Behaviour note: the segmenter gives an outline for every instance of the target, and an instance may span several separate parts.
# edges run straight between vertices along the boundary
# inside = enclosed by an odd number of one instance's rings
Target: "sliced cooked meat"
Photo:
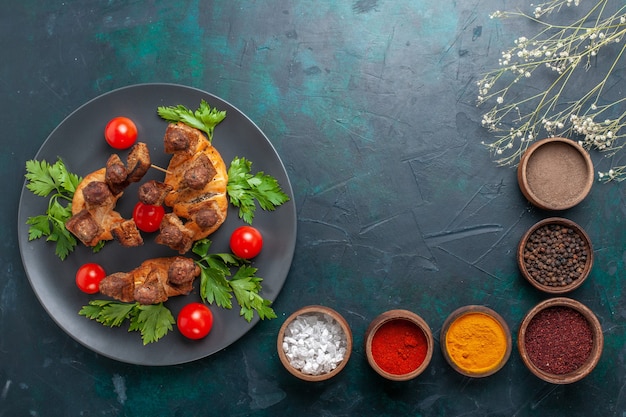
[[[110,156],[105,167],[91,173],[84,177],[77,187],[72,202],[72,218],[66,222],[66,228],[75,235],[87,246],[95,246],[98,242],[116,239],[124,246],[137,246],[143,244],[143,240],[134,222],[123,219],[119,213],[114,210],[118,199],[122,196],[124,189],[132,182],[139,181],[151,166],[149,152],[145,143],[139,142],[132,147],[127,159],[127,166],[125,167],[118,155],[114,154]],[[89,216],[81,212],[87,210]]]
[[[169,185],[173,188],[165,197],[164,204],[171,207],[179,223],[166,223],[161,229],[161,236],[158,241],[163,242],[168,242],[170,247],[178,239],[182,239],[188,232],[192,233],[191,242],[199,240],[209,235],[219,228],[226,218],[228,209],[228,201],[226,189],[228,181],[227,169],[220,154],[200,131],[183,124],[169,124],[164,139],[165,152],[173,154],[168,166],[164,183]],[[189,245],[174,244],[180,250],[184,250]]]
[[[190,129],[187,125],[180,123],[176,124],[169,124],[166,130],[164,141],[164,145],[165,153],[170,154],[178,153],[191,150],[197,139],[194,135],[189,134]]]
[[[123,162],[117,154],[112,154],[107,161],[106,165],[105,182],[107,183],[113,194],[118,194],[124,190],[129,184],[128,179],[128,174]]]
[[[154,304],[166,301],[168,297],[165,289],[161,282],[160,275],[162,275],[166,272],[156,268],[149,271],[142,285],[136,285],[134,292],[134,299],[141,304],[147,305]]]
[[[142,142],[138,142],[132,147],[127,159],[127,166],[128,182],[137,182],[141,180],[151,166],[151,161],[149,151],[147,145]]]
[[[95,246],[98,242],[102,231],[98,224],[88,210],[84,209],[70,218],[65,224],[66,229],[79,239],[81,242],[87,246]]]
[[[134,247],[143,245],[143,239],[133,219],[129,219],[120,223],[115,227],[111,231],[114,238],[116,240],[123,246],[128,247]]]
[[[169,213],[164,216],[160,226],[160,232],[155,239],[155,242],[169,247],[172,249],[177,251],[181,254],[188,252],[193,244],[194,240],[194,235],[192,231],[188,229],[176,215],[172,213]]]
[[[123,302],[134,302],[134,287],[135,289],[134,276],[130,273],[118,272],[113,274],[109,275],[102,279],[99,285],[99,290],[102,294],[116,299]]]
[[[117,200],[122,194],[113,195],[102,200],[102,204],[97,205],[93,204],[93,200],[99,200],[93,197],[95,193],[91,191],[91,187],[101,187],[97,185],[95,186],[91,183],[104,183],[106,167],[86,175],[76,188],[72,202],[72,212],[73,216],[66,223],[66,228],[87,246],[95,246],[99,241],[106,240],[113,240],[111,229],[115,227],[124,220],[119,213],[113,210]],[[89,203],[90,198],[92,202]]]
[[[169,267],[168,272],[168,278],[171,283],[178,285],[186,284],[193,281],[195,277],[199,275],[201,271],[199,267],[192,259],[183,257],[176,257]]]
[[[109,187],[105,182],[99,181],[92,181],[85,186],[82,191],[87,210],[93,210],[104,205],[114,203],[114,197]]]
[[[200,229],[206,229],[210,228],[215,225],[220,218],[219,213],[213,203],[209,201],[210,207],[204,207],[192,212],[191,215],[192,220],[198,225]]]
[[[195,190],[202,190],[207,184],[217,173],[215,168],[209,159],[205,154],[200,154],[193,162],[189,168],[184,173],[181,185]]]
[[[166,195],[172,190],[171,186],[164,183],[154,180],[150,180],[139,187],[138,195],[139,201],[145,204],[150,205],[163,205]]]
[[[171,257],[167,258],[157,258],[146,260],[138,267],[127,273],[119,272],[109,275],[100,282],[100,293],[124,302],[131,302],[136,301],[145,305],[158,303],[166,301],[169,297],[187,294],[193,289],[193,282],[200,273],[200,267],[191,268],[190,263],[195,265],[192,259],[180,257]],[[176,270],[175,274],[182,282],[173,282],[170,273],[172,269]]]

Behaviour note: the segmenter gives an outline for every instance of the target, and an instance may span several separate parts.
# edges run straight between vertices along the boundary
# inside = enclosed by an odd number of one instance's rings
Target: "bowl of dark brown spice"
[[[601,326],[597,318],[590,309],[578,301],[569,298],[557,297],[543,301],[531,309],[524,318],[520,326],[518,334],[518,347],[520,355],[525,365],[534,375],[547,382],[555,384],[569,384],[580,380],[590,374],[597,364],[601,356],[603,348],[603,335]]]
[[[539,221],[526,232],[521,239],[518,247],[517,258],[520,271],[524,277],[531,285],[540,290],[552,294],[562,294],[573,290],[582,285],[589,275],[593,265],[593,248],[589,237],[582,227],[569,219],[553,217]]]
[[[554,137],[537,141],[528,148],[521,157],[517,173],[520,189],[529,202],[538,207],[545,210],[563,210],[571,208],[581,202],[589,193],[594,181],[594,170],[592,161],[587,151],[575,141],[566,138]]]

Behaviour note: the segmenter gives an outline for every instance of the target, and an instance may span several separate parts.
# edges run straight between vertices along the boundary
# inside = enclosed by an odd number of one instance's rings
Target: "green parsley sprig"
[[[77,244],[76,238],[65,228],[65,222],[72,216],[71,203],[77,187],[81,180],[79,176],[68,171],[60,157],[55,163],[51,164],[44,160],[40,161],[30,160],[26,162],[26,169],[27,189],[40,197],[47,197],[52,193],[45,214],[29,217],[26,223],[30,225],[29,230],[29,241],[46,236],[48,241],[56,242],[55,253],[62,261],[73,251]]]
[[[256,209],[255,199],[263,210],[272,211],[277,207],[288,201],[289,197],[283,192],[277,180],[273,177],[262,172],[251,174],[252,162],[244,158],[235,157],[232,162],[228,170],[228,178],[227,191],[231,204],[239,208],[239,217],[249,224],[253,224],[252,223]]]
[[[137,302],[133,303],[126,303],[108,300],[91,300],[87,306],[83,306],[78,315],[80,315],[96,321],[108,327],[120,327],[124,322],[129,321],[129,332],[134,331],[139,331],[144,345],[155,342],[163,337],[170,331],[172,331],[175,320],[170,310],[162,303],[151,305],[143,305]]]
[[[182,122],[190,126],[198,129],[206,133],[211,143],[214,129],[226,116],[226,111],[221,111],[211,107],[205,100],[202,100],[199,107],[195,112],[182,105],[172,106],[161,106],[157,108],[157,113],[164,119],[170,122]]]
[[[232,309],[232,302],[233,294],[240,308],[240,314],[250,323],[256,311],[260,319],[271,319],[277,317],[271,306],[272,302],[260,296],[262,278],[255,276],[257,269],[248,265],[248,262],[231,254],[226,253],[216,254],[208,254],[212,242],[208,239],[202,239],[194,244],[192,251],[201,258],[195,262],[201,268],[200,285],[200,294],[203,301],[227,309]],[[238,268],[235,274],[231,276],[231,268]]]

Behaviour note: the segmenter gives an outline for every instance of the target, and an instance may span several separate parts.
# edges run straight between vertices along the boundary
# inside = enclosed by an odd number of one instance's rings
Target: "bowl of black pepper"
[[[517,255],[519,269],[524,278],[534,287],[546,293],[553,294],[561,294],[569,292],[581,286],[590,274],[593,264],[593,249],[590,238],[582,227],[567,218],[552,217],[540,221],[533,225],[523,236],[519,243]]]
[[[564,297],[554,297],[540,302],[527,313],[521,323],[518,333],[518,349],[522,360],[531,373],[544,381],[554,384],[568,384],[576,382],[588,376],[596,366],[602,354],[604,341],[602,328],[598,319],[590,309],[578,301]]]

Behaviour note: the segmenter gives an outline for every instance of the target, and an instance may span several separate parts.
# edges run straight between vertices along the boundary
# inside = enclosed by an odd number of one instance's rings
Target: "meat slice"
[[[202,190],[207,184],[218,173],[206,154],[200,154],[197,158],[193,160],[189,167],[183,172],[183,179],[181,183],[182,187],[187,187],[194,190]]]
[[[73,233],[84,245],[92,247],[100,241],[114,239],[111,230],[124,221],[120,214],[114,210],[117,201],[122,194],[113,195],[102,188],[105,183],[106,168],[102,168],[84,177],[77,187],[72,202],[72,216],[65,224],[66,229]]]
[[[111,230],[114,239],[118,241],[122,246],[129,247],[135,247],[143,245],[143,239],[133,219],[129,219],[124,221],[120,223]]]
[[[183,257],[176,257],[170,265],[168,269],[168,279],[170,283],[175,285],[180,288],[187,286],[193,282],[194,277],[198,275],[198,266],[192,259]]]
[[[167,301],[168,297],[164,285],[162,285],[162,276],[167,273],[160,268],[155,268],[148,271],[144,281],[139,285],[135,285],[134,294],[134,299],[141,304],[148,305]]]
[[[180,250],[188,250],[191,246],[174,242],[190,233],[192,242],[204,238],[217,230],[226,219],[228,208],[227,187],[228,175],[226,166],[220,154],[199,130],[180,123],[169,125],[165,133],[164,142],[165,152],[173,154],[167,169],[164,183],[173,188],[165,197],[164,204],[171,207],[176,219],[172,219],[161,228],[161,233],[157,241]]]
[[[195,154],[197,149],[201,142],[206,140],[200,132],[199,136],[196,132],[197,130],[183,123],[172,123],[167,126],[164,138],[164,147],[165,153],[170,154],[183,155],[183,160]]]
[[[212,201],[207,201],[206,204],[200,206],[191,210],[190,213],[191,218],[198,226],[202,230],[210,228],[216,224],[220,220],[220,216],[217,205]]]
[[[115,204],[115,199],[109,187],[105,182],[99,181],[91,181],[81,190],[87,210],[94,210],[100,207]]]
[[[102,279],[99,285],[99,291],[103,294],[111,297],[123,302],[135,302],[134,293],[135,284],[134,281],[134,276],[130,273],[122,272],[118,272],[113,274],[109,275]]]
[[[194,240],[194,233],[183,224],[181,220],[173,213],[167,213],[161,222],[159,235],[155,238],[155,242],[169,247],[172,249],[177,251],[181,254],[188,252],[192,247]]]
[[[98,243],[103,232],[98,223],[93,217],[88,210],[84,209],[71,217],[65,224],[66,229],[79,239],[81,242],[87,246],[94,246]]]
[[[123,191],[129,184],[127,171],[125,166],[118,154],[112,154],[106,162],[105,181],[111,190],[113,194],[117,195]]]
[[[115,209],[117,201],[123,194],[124,189],[132,182],[141,180],[151,165],[148,149],[146,143],[138,142],[133,147],[128,155],[126,168],[117,154],[111,155],[107,161],[106,166],[85,176],[76,189],[72,202],[72,216],[66,223],[65,227],[87,246],[95,246],[98,242],[116,239],[124,246],[138,246],[143,244],[143,240],[133,220],[125,220]]]
[[[124,302],[131,302],[136,301],[144,305],[160,303],[166,301],[169,297],[188,294],[193,288],[193,282],[200,274],[200,269],[191,258],[177,256],[166,258],[157,258],[146,260],[137,268],[127,273],[119,272],[109,275],[100,282],[100,292],[105,295]]]
[[[138,196],[139,200],[143,203],[149,205],[163,205],[165,198],[170,191],[172,191],[172,186],[166,184],[162,182],[154,180],[150,180],[139,187]]]
[[[127,173],[129,182],[137,182],[141,180],[151,166],[151,161],[149,151],[147,145],[142,142],[137,142],[131,149],[127,158]]]

